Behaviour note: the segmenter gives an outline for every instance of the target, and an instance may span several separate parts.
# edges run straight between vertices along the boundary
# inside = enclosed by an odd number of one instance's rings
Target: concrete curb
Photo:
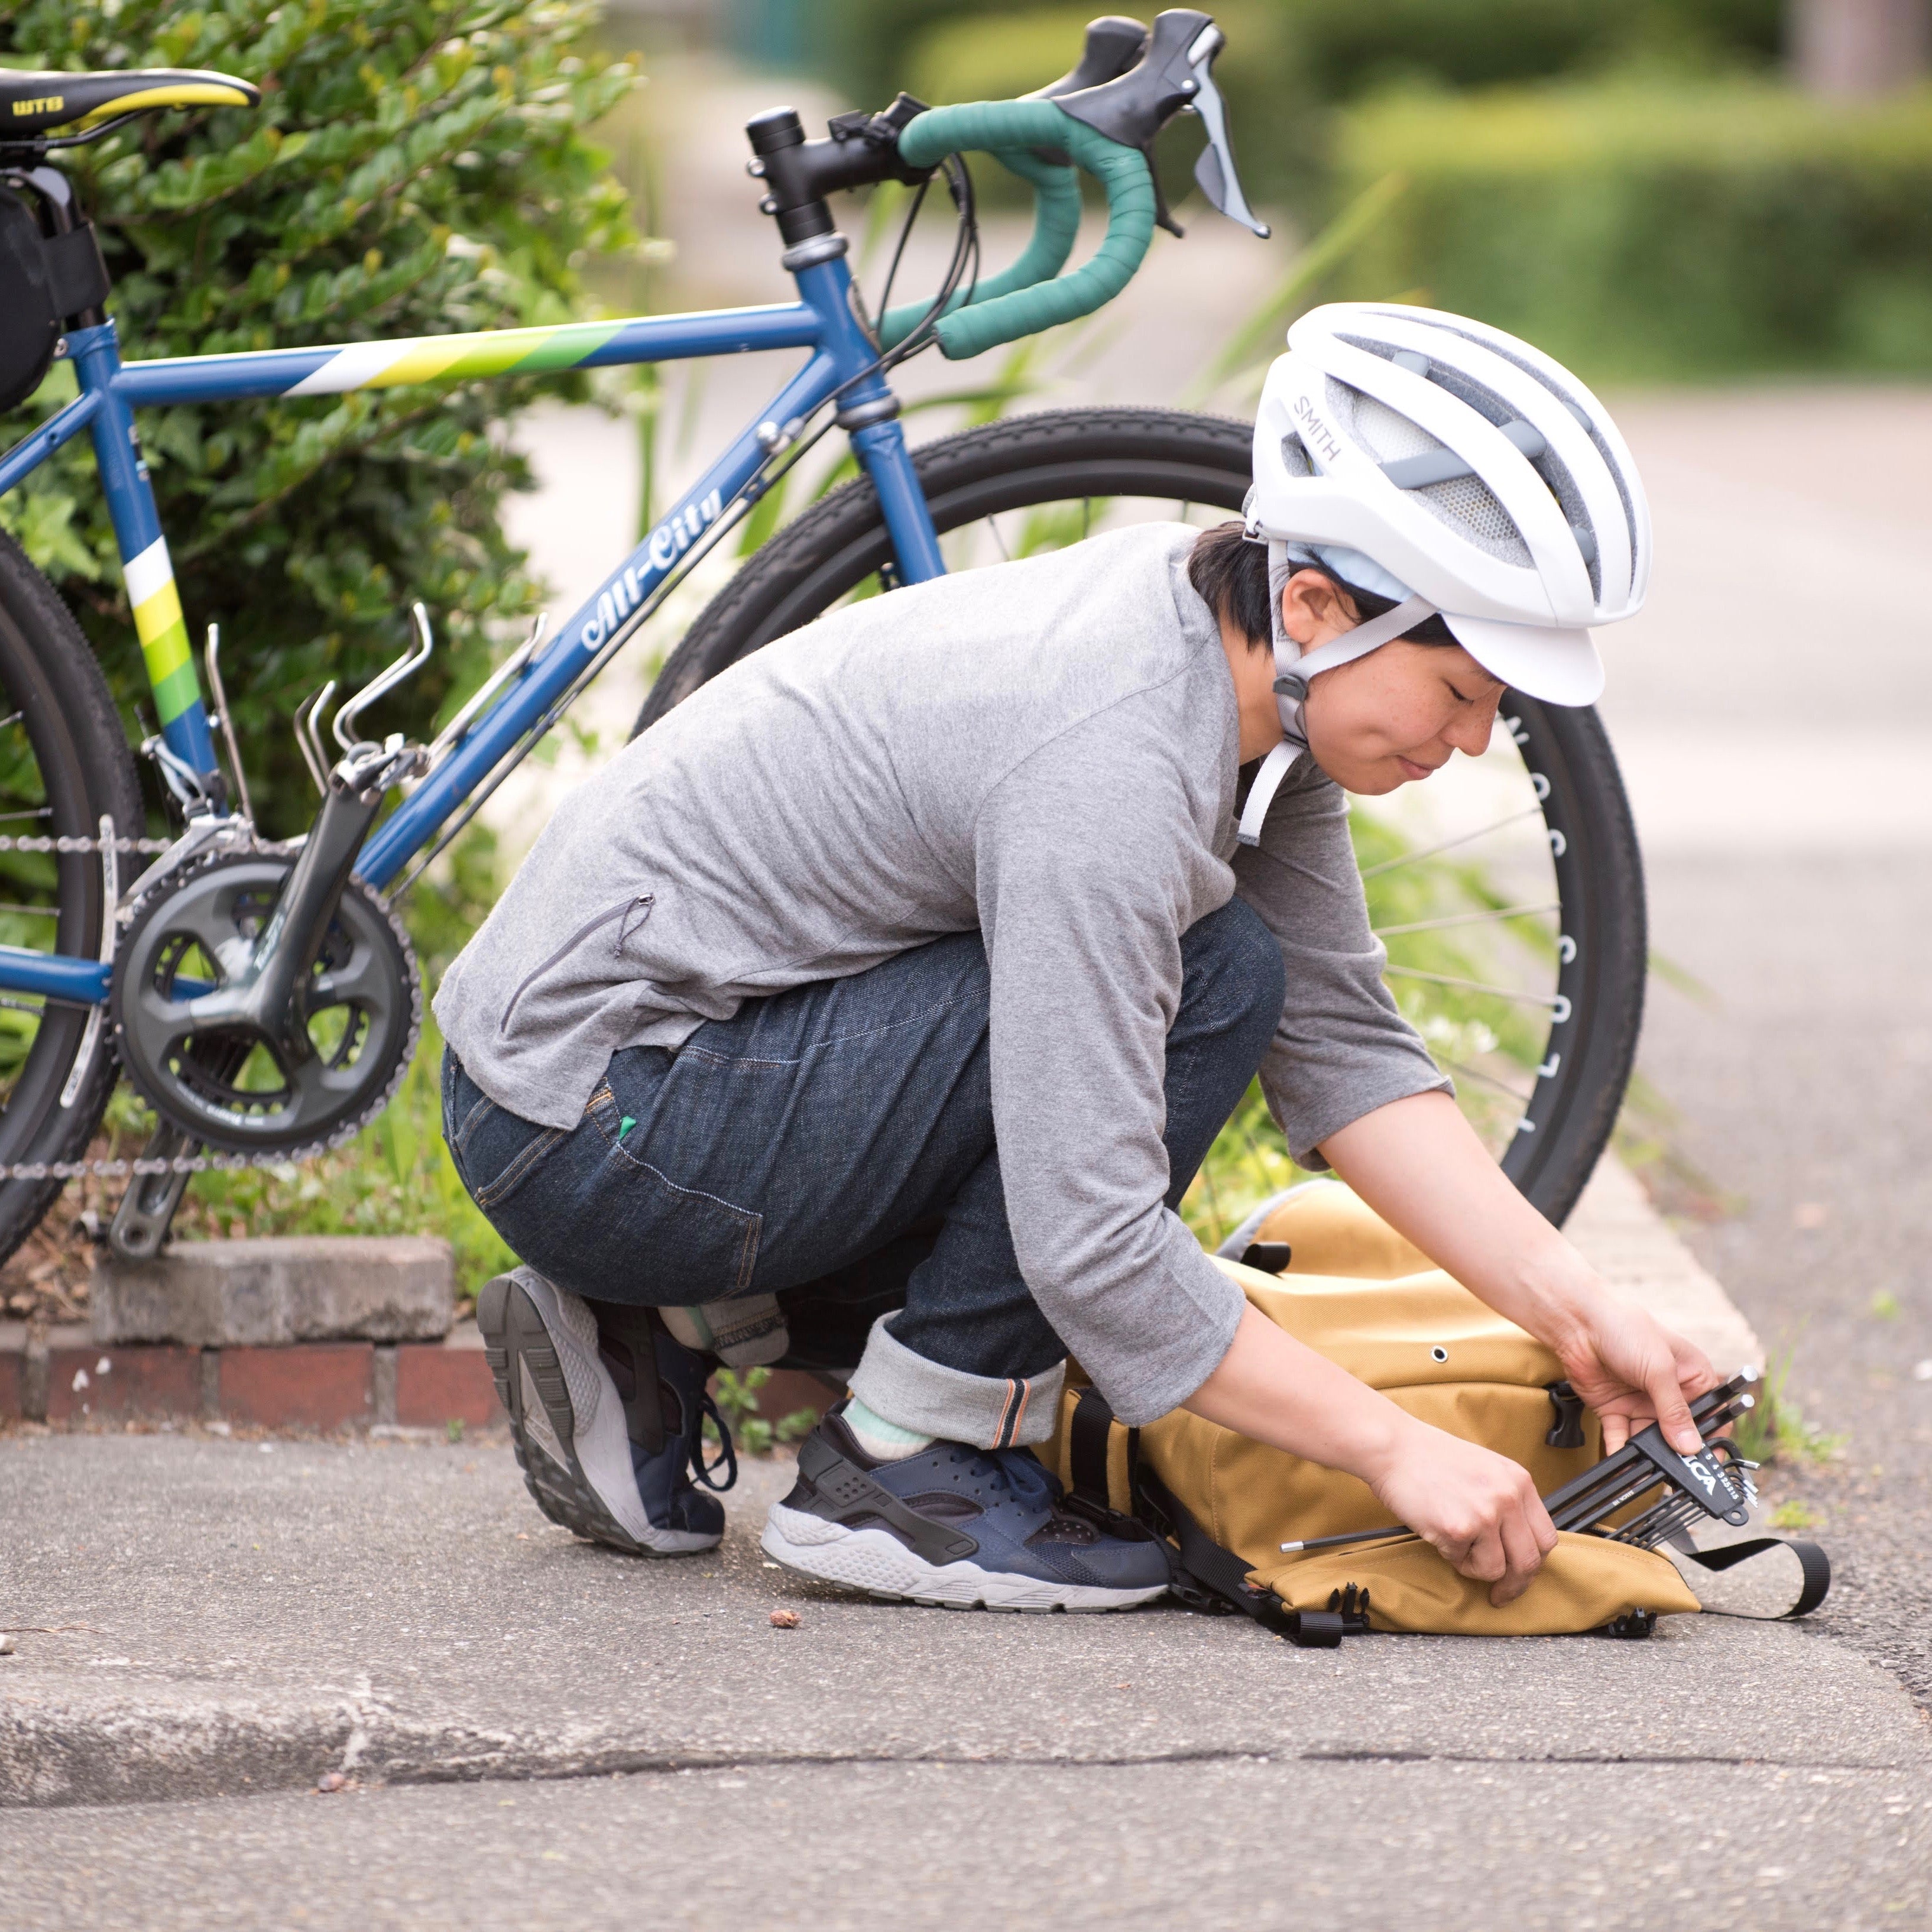
[[[1766,1359],[1762,1343],[1720,1283],[1702,1267],[1652,1204],[1637,1178],[1613,1156],[1604,1157],[1565,1226],[1565,1232],[1616,1292],[1704,1349],[1720,1374],[1728,1376],[1744,1366],[1762,1366]]]
[[[437,1237],[310,1236],[176,1242],[156,1258],[134,1263],[98,1250],[92,1272],[89,1301],[92,1340],[106,1345],[172,1344],[204,1348],[260,1347],[323,1341],[400,1342],[440,1340],[451,1332],[454,1312],[453,1255],[448,1242]]]

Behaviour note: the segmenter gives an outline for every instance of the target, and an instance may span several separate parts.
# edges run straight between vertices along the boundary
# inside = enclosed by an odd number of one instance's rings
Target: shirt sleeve
[[[1264,1097],[1298,1165],[1316,1169],[1328,1166],[1318,1150],[1328,1136],[1384,1105],[1420,1092],[1454,1090],[1383,983],[1385,949],[1372,935],[1348,829],[1346,800],[1340,788],[1305,758],[1275,795],[1256,847],[1243,848],[1234,862],[1238,888],[1274,934],[1287,968],[1285,1010],[1259,1072]]]
[[[1217,862],[1197,838],[1182,776],[1160,758],[1124,755],[1118,712],[1058,738],[993,786],[975,824],[976,893],[990,970],[992,1096],[1002,1183],[1019,1270],[1042,1312],[1125,1424],[1152,1421],[1192,1396],[1226,1355],[1244,1305],[1240,1292],[1164,1202],[1171,1179],[1165,1143],[1166,1039],[1181,999],[1180,936]]]

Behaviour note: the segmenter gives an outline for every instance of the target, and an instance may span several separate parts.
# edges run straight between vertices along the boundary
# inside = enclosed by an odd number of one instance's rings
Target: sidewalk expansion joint
[[[331,1773],[368,1788],[436,1784],[528,1784],[728,1772],[934,1767],[967,1770],[1088,1772],[1240,1765],[1446,1765],[1479,1768],[1684,1768],[1890,1777],[1924,1775],[1929,1766],[1723,1754],[1612,1752],[1514,1754],[1381,1748],[1244,1746],[1094,1756],[1015,1752],[738,1752],[544,1745],[540,1741],[491,1749],[474,1731],[448,1738],[452,1748],[438,1754],[434,1736],[382,1737],[386,1725],[364,1713],[310,1730],[226,1736],[209,1750],[205,1730],[148,1734],[141,1751],[124,1714],[102,1728],[8,1738],[0,1728],[0,1810],[206,1799],[308,1790]]]

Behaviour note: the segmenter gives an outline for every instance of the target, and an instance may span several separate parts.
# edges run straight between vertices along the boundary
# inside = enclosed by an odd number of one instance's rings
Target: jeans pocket
[[[555,1276],[584,1293],[664,1305],[701,1302],[746,1291],[752,1282],[763,1228],[763,1215],[700,1187],[685,1185],[624,1145],[625,1124],[608,1084],[592,1097],[568,1163],[574,1172],[566,1226],[550,1215],[540,1238],[561,1271]]]
[[[521,1185],[568,1134],[568,1130],[540,1126],[520,1118],[476,1090],[466,1078],[459,1078],[446,1114],[446,1136],[460,1179],[478,1208],[488,1213]]]

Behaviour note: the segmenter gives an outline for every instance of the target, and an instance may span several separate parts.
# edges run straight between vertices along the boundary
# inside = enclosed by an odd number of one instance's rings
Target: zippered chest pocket
[[[527,974],[513,993],[499,1022],[500,1037],[506,1034],[518,1004],[532,986],[590,942],[597,934],[616,923],[618,928],[615,950],[620,952],[627,940],[647,921],[655,904],[655,895],[647,892],[632,895],[602,911],[578,928],[555,951]]]

